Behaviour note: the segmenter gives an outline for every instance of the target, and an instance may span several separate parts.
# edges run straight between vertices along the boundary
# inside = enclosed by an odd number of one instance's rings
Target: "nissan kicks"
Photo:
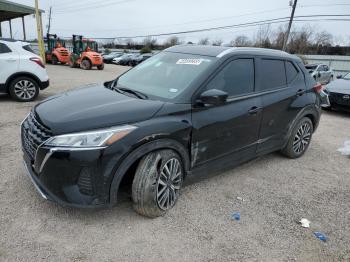
[[[84,87],[49,98],[36,106],[22,123],[21,134],[25,165],[33,183],[44,198],[65,205],[80,207],[96,207],[111,206],[116,203],[119,188],[123,181],[132,181],[132,198],[135,209],[138,213],[148,217],[161,216],[175,205],[180,195],[180,191],[186,178],[209,173],[233,166],[265,154],[278,151],[290,158],[297,158],[303,155],[309,147],[312,136],[319,123],[322,86],[311,77],[299,58],[284,52],[265,49],[198,46],[174,46],[156,55],[110,82]]]

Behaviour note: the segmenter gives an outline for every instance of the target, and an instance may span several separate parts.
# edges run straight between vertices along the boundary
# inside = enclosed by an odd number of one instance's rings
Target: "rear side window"
[[[35,54],[35,53],[31,47],[30,45],[24,45],[22,48],[25,50]]]
[[[261,86],[262,91],[274,89],[282,87],[285,87],[287,83],[286,80],[286,75],[284,63],[285,62],[281,60],[263,59],[261,61],[261,70],[262,76],[261,74],[262,79]]]
[[[5,53],[11,53],[12,52],[10,48],[5,44],[4,43],[0,43],[0,54]]]
[[[291,62],[287,61],[286,62],[286,70],[287,82],[288,84],[292,82],[295,79],[299,72],[298,71],[296,68]]]
[[[232,61],[228,64],[211,80],[207,86],[207,90],[212,89],[216,89],[224,91],[228,93],[229,97],[242,95],[250,93],[254,91],[254,59],[239,59]]]

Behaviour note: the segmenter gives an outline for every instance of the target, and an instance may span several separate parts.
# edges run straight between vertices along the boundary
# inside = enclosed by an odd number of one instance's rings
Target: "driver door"
[[[230,61],[225,64],[214,77],[207,82],[201,93],[207,90],[216,89],[221,90],[227,93],[228,97],[227,101],[219,105],[208,105],[194,104],[192,112],[192,122],[193,126],[192,143],[192,168],[214,160],[228,156],[230,163],[242,161],[255,155],[259,136],[259,131],[262,115],[261,111],[262,103],[260,97],[255,94],[255,65],[254,58],[238,58]]]

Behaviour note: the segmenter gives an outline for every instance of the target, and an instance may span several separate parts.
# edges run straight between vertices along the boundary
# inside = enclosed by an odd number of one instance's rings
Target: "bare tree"
[[[131,49],[135,47],[135,43],[133,39],[130,38],[125,40],[127,41],[125,42],[126,44],[127,49]]]
[[[170,47],[172,46],[181,44],[181,42],[177,36],[173,36],[169,38],[165,41],[164,46],[165,48]]]
[[[154,47],[157,43],[157,39],[150,37],[146,37],[145,39],[144,37],[143,44],[143,45],[150,48],[154,48]]]
[[[326,31],[322,31],[322,32],[317,33],[314,40],[316,45],[319,46],[331,46],[333,41],[333,35]]]
[[[235,39],[230,42],[230,45],[236,47],[243,47],[252,46],[252,43],[247,36],[243,35],[240,35],[235,38]]]
[[[288,51],[292,53],[303,54],[305,54],[309,49],[312,43],[313,29],[309,26],[303,26],[300,30],[296,31],[292,31],[290,35],[291,37],[290,43],[289,43],[288,47]]]
[[[200,39],[198,43],[200,45],[209,45],[210,41],[209,43],[209,38],[207,37]]]
[[[223,44],[223,40],[221,39],[217,39],[213,41],[212,44],[214,46],[221,46]]]
[[[254,45],[254,46],[259,47],[269,48],[272,46],[271,43],[270,36],[271,38],[271,27],[269,23],[268,25],[260,26],[255,36]]]
[[[272,45],[274,48],[282,50],[284,42],[286,35],[286,30],[287,25],[283,26],[279,26],[276,31],[273,32],[272,41]]]

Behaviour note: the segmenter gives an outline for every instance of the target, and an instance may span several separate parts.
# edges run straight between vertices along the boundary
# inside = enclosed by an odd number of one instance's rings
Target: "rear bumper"
[[[48,86],[49,88],[50,81],[49,80],[41,82],[39,86],[41,90],[46,89]]]

